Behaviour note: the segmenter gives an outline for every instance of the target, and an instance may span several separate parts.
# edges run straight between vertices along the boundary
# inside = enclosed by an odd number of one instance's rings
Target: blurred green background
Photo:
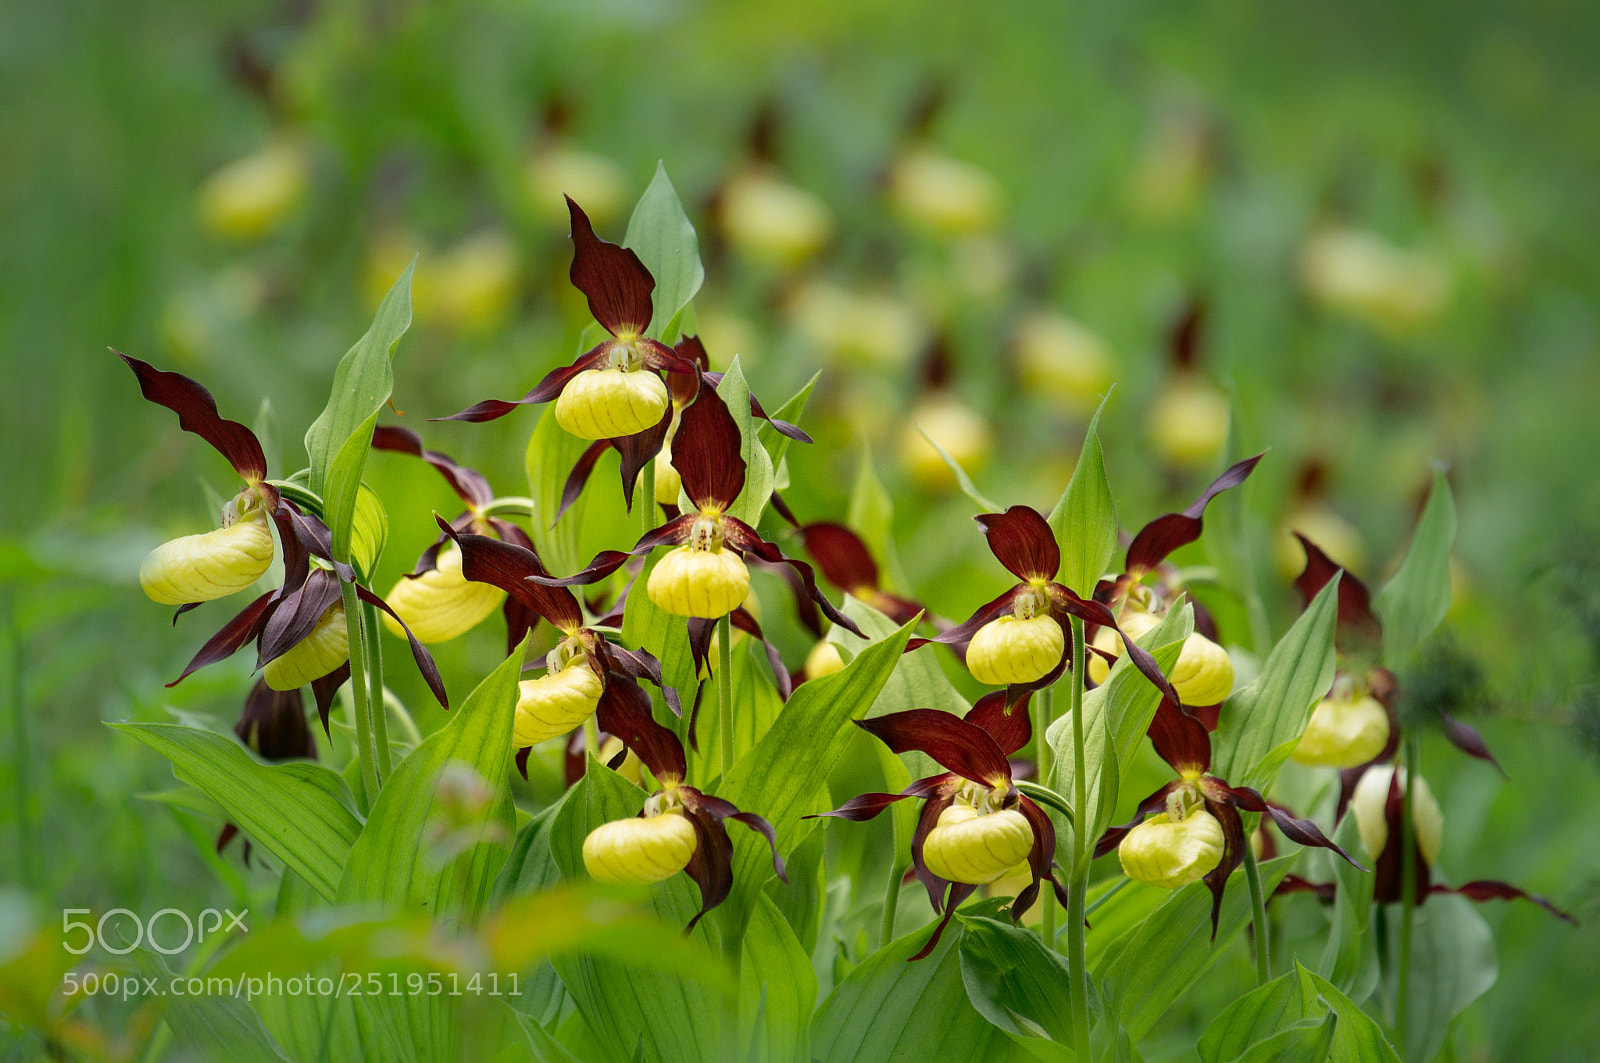
[[[790,450],[790,503],[803,519],[842,519],[863,442],[893,495],[902,589],[960,618],[1004,586],[960,495],[909,426],[918,422],[965,462],[988,497],[1049,508],[1065,481],[1097,394],[1118,383],[1100,426],[1125,527],[1184,504],[1223,463],[1230,419],[1235,454],[1271,447],[1237,520],[1215,522],[1210,560],[1257,579],[1280,634],[1295,609],[1283,529],[1300,526],[1375,584],[1397,559],[1437,461],[1447,465],[1462,514],[1452,638],[1473,666],[1464,696],[1512,779],[1430,744],[1424,763],[1447,812],[1445,871],[1454,880],[1500,876],[1545,893],[1586,921],[1575,931],[1526,906],[1485,909],[1500,938],[1501,983],[1462,1020],[1452,1051],[1468,1059],[1581,1059],[1600,1043],[1600,830],[1600,692],[1600,333],[1600,75],[1593,8],[1564,0],[1518,4],[1010,4],[593,2],[277,3],[16,0],[0,7],[0,565],[6,710],[0,783],[0,878],[25,888],[48,918],[58,906],[156,908],[179,899],[269,896],[270,875],[210,857],[212,823],[133,796],[171,787],[168,767],[98,721],[165,717],[168,705],[232,721],[245,689],[242,660],[164,690],[227,605],[171,626],[134,580],[141,554],[163,539],[212,526],[206,485],[230,494],[226,466],[139,394],[108,345],[202,380],[230,417],[271,426],[274,476],[302,465],[301,433],[325,400],[332,366],[414,253],[419,320],[398,354],[395,404],[431,444],[483,469],[504,494],[525,494],[521,456],[536,410],[483,426],[423,423],[489,396],[514,397],[573,352],[588,315],[566,282],[565,189],[616,239],[660,158],[698,225],[708,273],[695,322],[719,365],[735,354],[771,407],[824,368],[806,423],[818,445]],[[428,469],[379,456],[370,475],[390,504],[391,536],[379,590],[403,572],[456,501]],[[502,654],[499,632],[485,629],[439,652],[451,688],[464,690]],[[1211,598],[1227,641],[1248,652],[1256,637],[1235,600]],[[1203,305],[1190,364],[1173,363],[1173,324]],[[807,649],[795,626],[773,618],[791,667]],[[614,465],[602,465],[594,490],[615,494]]]

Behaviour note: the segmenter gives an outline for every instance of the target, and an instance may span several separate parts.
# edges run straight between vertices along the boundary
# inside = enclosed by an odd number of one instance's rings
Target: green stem
[[[1252,904],[1256,970],[1258,986],[1266,985],[1270,979],[1270,944],[1264,892],[1258,864],[1253,848],[1248,840],[1254,828],[1246,831],[1247,841],[1243,848],[1244,866]]]
[[[1402,741],[1406,775],[1402,803],[1401,872],[1402,913],[1397,971],[1396,1018],[1397,1042],[1403,1059],[1409,1059],[1409,1045],[1408,1041],[1411,958],[1417,880],[1414,793],[1420,774],[1420,752],[1414,737],[1407,735]]]
[[[731,685],[731,651],[732,633],[729,613],[718,621],[718,670],[717,679],[722,774],[725,780],[734,764],[734,715]]]
[[[894,940],[894,930],[901,887],[907,865],[896,861],[891,861],[890,871],[885,891],[882,920],[880,930],[879,949]]]
[[[5,598],[5,621],[10,659],[8,697],[13,733],[12,737],[17,826],[18,882],[25,888],[31,888],[42,876],[42,854],[33,825],[33,754],[25,705],[25,645],[16,605],[16,592],[13,588]]]
[[[656,504],[655,495],[655,464],[652,459],[646,463],[641,475],[641,479],[638,504],[640,508],[642,533],[647,534],[654,529]]]
[[[369,810],[376,801],[381,786],[373,720],[377,709],[370,701],[370,691],[366,678],[366,659],[362,630],[362,610],[353,585],[341,581],[342,600],[345,608],[351,672],[350,680],[355,720],[357,754],[360,764],[366,806]]]
[[[1053,687],[1045,687],[1036,698],[1034,729],[1036,754],[1038,762],[1037,775],[1041,785],[1050,787],[1053,773],[1053,754],[1047,741],[1047,730],[1054,720],[1053,697]],[[1053,889],[1042,889],[1038,904],[1042,905],[1040,931],[1042,941],[1050,948],[1054,949],[1056,940],[1056,905]]]
[[[1073,719],[1074,791],[1074,857],[1071,882],[1068,893],[1068,960],[1071,990],[1074,1049],[1076,1058],[1082,1062],[1091,1059],[1085,929],[1090,854],[1085,829],[1093,820],[1088,810],[1083,712],[1085,648],[1084,625],[1081,619],[1073,616],[1071,623],[1073,646],[1069,710]]]
[[[592,713],[584,719],[582,726],[584,742],[585,772],[589,763],[598,763],[600,755],[600,744],[597,717]]]
[[[366,675],[369,692],[369,703],[373,708],[373,742],[376,749],[380,783],[389,776],[392,770],[392,755],[388,735],[388,718],[385,709],[380,623],[376,606],[362,603],[362,625],[366,662]]]

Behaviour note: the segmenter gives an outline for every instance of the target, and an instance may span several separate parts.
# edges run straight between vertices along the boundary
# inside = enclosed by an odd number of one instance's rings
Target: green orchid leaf
[[[1316,971],[1341,990],[1364,1001],[1376,986],[1379,974],[1377,951],[1371,927],[1373,909],[1374,875],[1360,871],[1342,859],[1319,852],[1320,862],[1327,867],[1337,887],[1328,935]],[[1347,852],[1356,853],[1361,850],[1355,816],[1346,815],[1340,822],[1331,838]]]
[[[684,619],[666,612],[654,603],[647,593],[630,593],[625,604],[622,638],[627,645],[647,650],[661,662],[664,683],[680,692],[687,706],[699,681]],[[637,592],[647,586],[651,572],[666,552],[653,550],[634,584]],[[684,739],[689,721],[687,711],[683,719],[657,714]],[[663,704],[659,691],[650,690],[659,709]],[[705,724],[716,714],[710,712],[700,723]],[[715,690],[707,690],[704,697],[711,698]],[[705,704],[718,704],[713,700]]]
[[[1072,1038],[1071,992],[1068,967],[1064,957],[1046,947],[1035,933],[995,919],[961,918],[964,930],[959,947],[961,973],[970,1003],[982,1015],[1005,1032],[1021,1037],[1055,1042],[1058,1057]]]
[[[999,512],[1005,509],[983,495],[967,472],[953,456],[919,425],[918,430],[926,441],[931,445],[951,471],[962,493],[978,506],[980,512]]]
[[[1341,1063],[1398,1063],[1398,1057],[1377,1022],[1360,1010],[1344,993],[1297,962],[1292,971],[1236,1000],[1219,1014],[1202,1036],[1197,1047],[1202,1063],[1229,1063],[1236,1060],[1300,1059]]]
[[[244,999],[232,995],[210,994],[161,993],[154,998],[177,1041],[208,1059],[225,1059],[242,1063],[288,1063],[287,1059],[251,1007]],[[174,981],[174,974],[160,955],[148,949],[135,949],[134,958],[141,975],[165,986]]]
[[[809,957],[783,915],[770,898],[762,896],[756,904],[744,938],[740,988],[740,1044],[750,1047],[744,1059],[766,1063],[810,1063],[809,1031],[818,991],[817,979]]]
[[[524,463],[532,503],[531,536],[538,554],[549,571],[560,576],[576,572],[589,560],[580,554],[579,539],[589,506],[590,492],[586,491],[560,519],[556,520],[566,479],[590,443],[561,429],[550,406],[543,412],[528,442]]]
[[[822,375],[819,369],[800,390],[775,411],[769,411],[770,418],[786,421],[798,426],[802,419],[811,395]],[[759,438],[768,451],[775,468],[782,470],[788,447],[794,440],[773,428],[769,421],[762,421],[759,427]]]
[[[1427,904],[1416,909],[1412,943],[1411,1004],[1404,1058],[1415,1060],[1433,1060],[1442,1050],[1452,1021],[1495,984],[1499,974],[1493,933],[1473,903],[1462,897],[1447,894],[1430,897]],[[1390,941],[1399,940],[1400,905],[1392,905],[1384,915],[1390,919]]]
[[[1374,598],[1374,606],[1384,625],[1384,657],[1392,663],[1409,653],[1437,628],[1449,610],[1451,595],[1449,560],[1457,529],[1457,518],[1453,495],[1445,473],[1436,471],[1432,492],[1415,529],[1409,549],[1399,568]]]
[[[176,775],[205,793],[250,837],[302,876],[324,900],[334,900],[347,858],[363,829],[348,786],[339,775],[315,763],[300,761],[270,765],[260,762],[232,737],[179,724],[153,723],[121,723],[108,725],[140,740],[172,761]]]
[[[1089,595],[1102,576],[1109,571],[1118,548],[1118,528],[1115,504],[1104,465],[1103,450],[1098,434],[1098,423],[1110,396],[1109,391],[1091,420],[1072,476],[1066,489],[1049,516],[1048,522],[1060,546],[1062,562],[1058,577],[1061,582],[1081,595]]]
[[[774,459],[759,441],[757,423],[750,411],[749,387],[744,377],[739,357],[735,357],[717,387],[717,393],[726,404],[741,434],[741,454],[746,464],[745,486],[728,513],[755,528],[772,494],[775,474]]]
[[[656,281],[653,297],[653,316],[648,335],[664,339],[668,326],[690,302],[704,281],[704,270],[698,250],[697,234],[685,211],[662,161],[658,161],[654,176],[630,217],[623,244],[634,251]]]

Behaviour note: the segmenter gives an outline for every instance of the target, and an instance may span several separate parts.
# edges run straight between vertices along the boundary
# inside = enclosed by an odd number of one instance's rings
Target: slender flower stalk
[[[1085,632],[1082,619],[1075,616],[1071,618],[1072,656],[1069,711],[1073,720],[1074,785],[1073,804],[1075,820],[1073,833],[1074,845],[1072,876],[1068,892],[1068,960],[1072,991],[1072,1017],[1075,1055],[1080,1060],[1091,1059],[1088,1006],[1085,926],[1090,854],[1090,843],[1083,825],[1088,823],[1085,743],[1083,721]]]
[[[1270,981],[1270,944],[1264,892],[1258,864],[1253,847],[1247,844],[1243,852],[1244,867],[1252,905],[1257,983],[1260,987]],[[1246,823],[1246,838],[1251,837],[1255,828],[1254,823]]]
[[[732,692],[732,662],[731,658],[732,626],[728,615],[724,615],[718,622],[719,633],[718,644],[719,671],[717,678],[722,775],[726,778],[732,769],[735,757],[734,742],[734,716]]]
[[[1420,780],[1420,753],[1415,735],[1406,735],[1401,743],[1406,772],[1403,788],[1401,814],[1401,889],[1402,911],[1399,940],[1396,1001],[1396,1033],[1403,1059],[1409,1059],[1409,1040],[1411,959],[1417,899],[1418,866],[1416,809]]]

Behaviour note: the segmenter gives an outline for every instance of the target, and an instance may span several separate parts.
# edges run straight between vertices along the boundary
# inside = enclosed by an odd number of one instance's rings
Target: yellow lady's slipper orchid
[[[514,716],[513,746],[520,749],[570,732],[595,712],[603,690],[603,683],[584,655],[577,655],[560,671],[519,683],[519,697]]]
[[[652,816],[614,821],[602,825],[589,833],[583,844],[583,859],[589,874],[598,881],[613,883],[653,883],[663,881],[685,868],[695,852],[697,839],[693,824],[675,809]]]
[[[1200,879],[1220,864],[1224,853],[1225,843],[1223,828],[1217,819],[1203,808],[1189,811],[1181,820],[1172,821],[1166,812],[1154,815],[1129,832],[1118,847],[1119,858],[1125,874],[1130,878],[1166,889],[1176,889]]]
[[[462,574],[462,554],[453,544],[440,549],[435,567],[416,578],[401,577],[386,598],[390,605],[420,642],[427,644],[443,642],[460,636],[490,615],[505,600],[505,592],[488,583],[466,581]],[[400,622],[383,613],[384,626],[396,637],[405,638]]]
[[[1345,769],[1366,763],[1378,755],[1387,744],[1391,732],[1388,714],[1381,703],[1368,694],[1330,697],[1317,704],[1291,757],[1301,764]]]
[[[153,600],[164,605],[178,605],[215,600],[249,587],[267,571],[275,554],[273,537],[264,512],[208,532],[180,537],[163,544],[150,552],[141,564],[140,581],[145,593]]]
[[[672,615],[713,619],[725,616],[741,604],[749,593],[749,571],[743,560],[733,551],[717,546],[707,550],[691,543],[674,549],[663,556],[652,571],[647,584],[647,592],[652,602]]]
[[[1024,815],[1015,809],[1005,809],[985,814],[968,804],[953,804],[941,813],[937,824],[924,841],[922,855],[927,868],[939,877],[954,882],[976,885],[987,884],[1005,875],[1029,855],[1034,843],[1034,830]]]
[[[620,367],[584,370],[568,381],[556,402],[555,415],[562,428],[578,437],[593,440],[632,435],[658,424],[670,403],[670,395],[666,386],[657,374]]]
[[[836,643],[824,639],[818,641],[808,654],[803,667],[805,678],[809,681],[840,671],[846,666]]]
[[[1401,797],[1412,802],[1417,843],[1424,860],[1431,865],[1436,861],[1442,846],[1443,817],[1441,808],[1426,781],[1419,776],[1412,790],[1408,792],[1408,777],[1404,768],[1384,765],[1374,767],[1363,774],[1354,791],[1349,806],[1356,818],[1358,831],[1368,852],[1376,861],[1389,839],[1389,827],[1386,810],[1391,781],[1398,770]]]
[[[343,602],[336,602],[324,612],[308,635],[282,655],[267,663],[262,672],[267,683],[273,689],[283,691],[297,689],[336,670],[349,659],[348,634]]]
[[[1170,677],[1173,688],[1185,704],[1201,706],[1220,704],[1232,691],[1235,673],[1231,658],[1225,649],[1197,631],[1186,639]],[[1160,621],[1147,612],[1131,612],[1120,620],[1121,628],[1128,637],[1137,639],[1155,627]],[[1092,645],[1119,655],[1124,652],[1124,640],[1114,631],[1103,627],[1096,635]],[[1104,683],[1111,667],[1097,655],[1090,655],[1088,676],[1097,683]]]
[[[967,649],[967,666],[976,680],[987,685],[1001,685],[1031,683],[1043,677],[1060,662],[1065,646],[1063,632],[1058,622],[1048,614],[1025,618],[1009,614],[987,623],[973,637]]]

